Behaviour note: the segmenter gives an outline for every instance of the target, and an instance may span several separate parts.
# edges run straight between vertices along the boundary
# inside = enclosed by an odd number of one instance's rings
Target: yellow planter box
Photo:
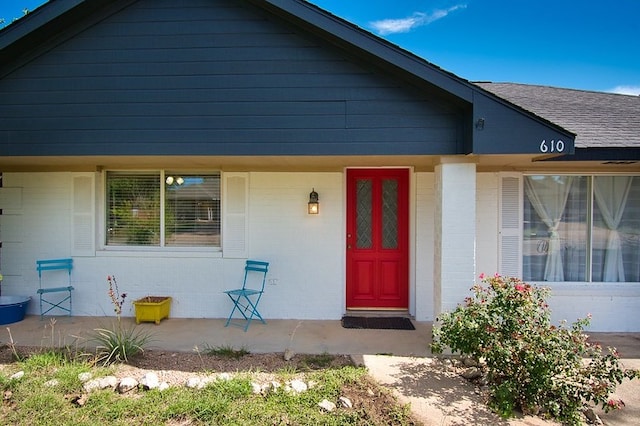
[[[170,297],[148,296],[132,302],[135,308],[136,319],[136,323],[145,322],[154,322],[158,325],[162,319],[169,318],[170,308],[172,298]]]

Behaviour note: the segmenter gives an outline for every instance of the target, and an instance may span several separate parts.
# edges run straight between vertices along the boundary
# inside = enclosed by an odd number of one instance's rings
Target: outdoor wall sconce
[[[314,191],[316,189],[312,189],[312,191],[309,196],[308,209],[308,214],[318,214],[319,212],[319,208],[318,193]]]
[[[167,185],[171,185],[175,183],[175,184],[179,186],[183,184],[184,182],[184,178],[180,177],[175,178],[172,176],[168,176],[165,181]]]

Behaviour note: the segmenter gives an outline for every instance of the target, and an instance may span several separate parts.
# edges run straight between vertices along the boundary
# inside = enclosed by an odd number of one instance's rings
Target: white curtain
[[[545,281],[564,281],[564,275],[562,254],[560,237],[558,233],[558,226],[564,212],[567,200],[573,180],[573,176],[531,176],[524,179],[526,194],[537,214],[547,227],[550,235],[544,275]]]
[[[620,236],[618,230],[625,208],[628,199],[633,177],[629,176],[597,176],[594,180],[594,193],[597,204],[607,228],[609,229],[604,260],[604,269],[602,279],[607,282],[625,282],[625,277],[622,247]]]

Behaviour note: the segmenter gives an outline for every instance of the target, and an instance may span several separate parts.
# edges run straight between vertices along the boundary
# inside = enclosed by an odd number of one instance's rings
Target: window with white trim
[[[196,173],[167,170],[148,172],[131,172],[109,171],[106,176],[106,246],[202,247],[220,247],[221,204],[220,173]]]
[[[530,175],[523,178],[523,211],[522,270],[523,279],[529,281],[572,282],[640,282],[640,176],[622,176]]]

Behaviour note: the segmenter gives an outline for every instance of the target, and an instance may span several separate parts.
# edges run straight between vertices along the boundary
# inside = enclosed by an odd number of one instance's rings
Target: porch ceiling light
[[[319,212],[319,208],[318,193],[314,190],[316,189],[312,189],[312,191],[309,196],[308,209],[308,214],[318,214]]]
[[[174,183],[179,186],[183,184],[185,179],[179,176],[175,178],[172,176],[167,176],[165,180],[166,184],[169,185],[173,185]]]

